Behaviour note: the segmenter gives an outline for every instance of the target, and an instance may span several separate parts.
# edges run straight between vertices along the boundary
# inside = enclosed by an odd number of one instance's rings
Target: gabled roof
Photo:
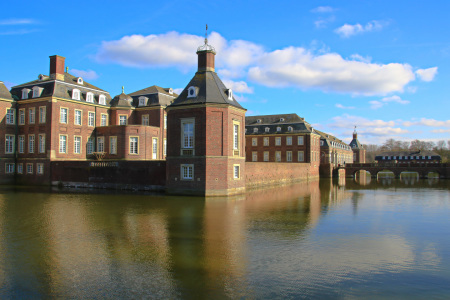
[[[324,142],[324,146],[331,146],[331,142],[332,142],[343,145],[348,146],[345,142],[330,134],[317,130],[314,130],[321,136],[321,140],[325,141]]]
[[[350,145],[351,148],[356,149],[362,149],[364,148],[360,142],[357,140],[359,139],[353,138],[349,145]]]
[[[241,105],[238,103],[234,97],[232,97],[233,101],[228,99],[227,88],[223,83],[215,72],[211,71],[202,71],[196,73],[189,83],[179,96],[175,99],[171,106],[189,105],[196,104],[213,103],[222,104],[226,104],[231,105],[243,109]],[[196,97],[188,97],[188,90],[192,85],[196,90]]]
[[[9,100],[13,100],[13,98],[11,94],[2,81],[0,81],[0,98]]]

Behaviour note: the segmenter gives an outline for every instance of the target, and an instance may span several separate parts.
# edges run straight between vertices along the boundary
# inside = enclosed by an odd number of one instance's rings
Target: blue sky
[[[36,79],[39,74],[49,74],[49,55],[64,55],[70,73],[81,76],[87,81],[109,92],[113,96],[120,93],[122,84],[128,93],[153,85],[183,89],[196,72],[196,48],[203,43],[206,22],[209,27],[209,43],[216,48],[216,71],[244,107],[248,109],[247,115],[290,113],[297,113],[315,127],[349,142],[356,124],[361,143],[381,144],[388,138],[407,140],[419,139],[432,141],[450,140],[450,17],[450,1],[277,1],[224,1],[117,1],[79,1],[75,2],[31,1],[8,1],[2,4],[0,15],[0,78],[8,87]]]

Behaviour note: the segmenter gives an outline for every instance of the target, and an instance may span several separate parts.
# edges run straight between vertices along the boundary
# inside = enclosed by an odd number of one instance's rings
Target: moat
[[[390,178],[336,181],[324,180],[249,192],[244,195],[226,198],[178,197],[154,194],[116,193],[94,190],[52,191],[30,187],[0,187],[0,298],[121,298],[196,299],[249,298],[254,299],[293,298],[354,298],[449,299],[450,292],[450,181],[439,179],[419,179],[412,177],[399,179]]]

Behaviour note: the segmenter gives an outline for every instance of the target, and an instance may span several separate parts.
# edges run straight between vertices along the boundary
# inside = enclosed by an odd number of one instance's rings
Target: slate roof
[[[245,120],[246,126],[246,135],[270,134],[303,133],[310,133],[314,132],[314,131],[310,124],[305,121],[305,120],[294,113],[294,114],[261,115],[259,116],[246,116]],[[254,128],[258,128],[257,132],[254,132]],[[276,131],[279,126],[281,129],[280,131]],[[289,127],[293,128],[289,131]],[[268,132],[265,128],[269,128]]]
[[[154,85],[149,87],[148,87],[132,93],[127,94],[133,98],[133,106],[138,107],[139,105],[139,97],[143,96],[149,99],[146,106],[169,106],[174,100],[179,95],[175,93],[170,93],[171,88],[164,88]]]
[[[0,98],[4,99],[13,100],[13,98],[11,94],[2,81],[0,81]]]
[[[440,155],[433,151],[424,150],[414,151],[409,150],[407,151],[387,151],[383,152],[376,156],[376,157],[387,156],[433,156],[431,157],[436,156],[440,158]]]
[[[133,98],[123,92],[120,94],[115,96],[110,102],[110,106],[113,107],[131,108],[133,99]]]
[[[357,138],[353,138],[349,145],[350,145],[351,148],[356,149],[364,149],[364,148]]]
[[[22,89],[27,88],[31,90],[35,85],[36,86],[43,88],[40,97],[49,97],[51,96],[63,98],[72,99],[72,93],[73,89],[78,89],[81,93],[80,101],[86,101],[87,92],[92,92],[94,95],[94,103],[99,103],[99,95],[105,95],[106,99],[106,105],[109,105],[109,101],[112,99],[109,93],[83,80],[82,84],[77,83],[77,77],[74,76],[68,73],[64,73],[64,81],[55,80],[47,76],[42,75],[42,80],[36,80],[15,86],[11,88],[11,93],[14,99],[20,101],[22,98]],[[31,99],[31,91],[30,92],[29,99]]]
[[[209,71],[200,71],[202,72],[197,72],[186,87],[181,93],[174,101],[170,106],[175,106],[197,104],[212,103],[223,104],[227,104],[243,109],[243,107],[238,103],[233,96],[233,100],[228,100],[227,87],[223,83],[215,72]],[[197,97],[188,97],[188,88],[192,86],[197,89]]]
[[[332,147],[332,142],[345,146],[346,148],[350,146],[345,143],[345,142],[330,134],[317,130],[316,131],[321,137],[322,142],[323,140],[323,145],[321,146],[328,147]]]

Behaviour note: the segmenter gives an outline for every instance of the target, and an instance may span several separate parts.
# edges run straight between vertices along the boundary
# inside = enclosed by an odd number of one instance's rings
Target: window
[[[254,128],[253,131],[254,133],[258,133],[258,128]]]
[[[34,134],[32,135],[27,136],[29,137],[28,144],[28,153],[34,153],[35,149],[35,136]]]
[[[22,99],[28,99],[29,91],[31,90],[27,89],[23,89],[22,92]]]
[[[164,115],[164,129],[167,129],[167,115]]]
[[[193,171],[194,173],[193,166],[194,168],[193,164],[185,164],[181,165],[181,179],[184,180],[193,180]]]
[[[269,137],[265,137],[264,136],[263,141],[264,146],[269,146]]]
[[[293,131],[293,127],[289,126],[288,128],[288,132],[292,132]]]
[[[280,118],[280,122],[284,122],[286,120],[284,118]]]
[[[67,123],[68,117],[68,109],[66,108],[60,108],[60,123],[68,124]]]
[[[269,161],[269,152],[268,151],[264,151],[264,160],[265,162]]]
[[[302,151],[298,151],[298,162],[303,162],[304,160],[304,152]]]
[[[23,174],[23,164],[21,163],[20,162],[17,166],[17,173],[19,174]]]
[[[37,168],[37,174],[41,175],[44,174],[44,164],[42,163],[38,163],[36,164]]]
[[[86,102],[88,102],[93,103],[94,101],[94,97],[93,93],[89,92],[86,94]]]
[[[152,159],[157,159],[158,149],[158,139],[156,138],[152,138]]]
[[[252,138],[252,146],[257,146],[257,138]]]
[[[263,121],[261,119],[257,119],[257,123],[261,123]]]
[[[65,135],[60,135],[59,138],[59,153],[67,153],[67,136]]]
[[[104,152],[104,137],[98,137],[97,140],[97,152]]]
[[[163,155],[166,156],[167,154],[167,141],[165,138],[163,141]]]
[[[181,142],[182,148],[186,148],[190,149],[194,148],[194,120],[192,119],[188,119],[186,120],[182,120],[181,124],[182,128],[182,133],[181,137],[182,141]]]
[[[145,106],[146,104],[146,102],[147,98],[142,96],[140,97],[139,98],[139,104],[137,105],[141,106]]]
[[[29,124],[34,124],[35,122],[35,108],[29,108]]]
[[[270,130],[270,128],[269,127],[265,127],[265,131],[267,134]]]
[[[5,173],[9,174],[14,173],[15,165],[14,163],[6,163],[5,166]]]
[[[100,95],[99,98],[99,104],[104,105],[106,105],[106,96],[104,95]]]
[[[88,112],[88,126],[89,126],[93,127],[95,124],[95,112]]]
[[[302,136],[298,136],[298,142],[297,140],[298,144],[299,145],[304,145],[304,137]]]
[[[79,84],[83,84],[83,79],[80,77],[77,78],[77,83]]]
[[[239,148],[239,126],[238,124],[234,124],[233,127],[234,128],[233,133],[233,148],[234,150],[238,150]]]
[[[101,126],[107,126],[107,114],[101,114]]]
[[[276,137],[275,140],[275,144],[276,146],[280,146],[281,144],[281,137]]]
[[[120,115],[119,118],[119,125],[127,125],[127,116],[125,115]]]
[[[324,141],[322,139],[320,142],[320,146],[323,146],[324,145]]]
[[[46,108],[44,105],[43,107],[39,107],[39,123],[45,123],[46,121]]]
[[[6,124],[15,124],[15,110],[13,109],[7,109],[6,112]]]
[[[25,123],[25,109],[19,109],[19,125],[24,125]]]
[[[187,98],[197,97],[196,96],[196,92],[197,92],[195,87],[192,86],[188,88],[188,94]]]
[[[6,136],[5,134],[5,153],[14,153],[14,135],[7,134]]]
[[[82,125],[82,111],[80,110],[75,110],[75,117],[74,119],[75,125]]]
[[[149,125],[149,115],[143,115],[142,118],[142,125],[147,126]]]
[[[291,162],[292,162],[292,151],[287,151],[286,154],[286,161]]]
[[[277,132],[281,132],[281,127],[277,127]]]
[[[233,93],[231,89],[228,89],[227,93],[228,97],[228,101],[229,100],[233,101]]]
[[[129,140],[129,154],[138,154],[138,137],[130,137]]]
[[[117,138],[116,136],[112,136],[111,138],[110,136],[109,143],[109,150],[110,154],[117,154]]]
[[[25,151],[24,152],[25,142],[25,137],[24,135],[20,135],[19,137],[18,135],[18,152],[20,153],[24,153]]]
[[[43,89],[38,87],[33,87],[33,96],[31,97],[35,98],[40,97],[41,93],[41,89]]]
[[[257,161],[257,156],[258,156],[256,151],[255,151],[253,152],[252,153],[252,161],[255,161],[253,162]]]
[[[292,145],[292,138],[293,137],[289,136],[287,137],[286,138],[286,144],[288,145]]]
[[[80,91],[77,89],[73,89],[72,94],[72,99],[76,100],[80,100]]]
[[[234,174],[234,179],[239,179],[240,177],[240,165],[235,165],[233,166],[234,172],[233,172]]]
[[[45,153],[45,134],[39,134],[38,137],[38,152],[41,153]]]
[[[89,136],[88,141],[86,145],[86,153],[88,154],[92,154],[94,151],[94,138],[90,137]]]
[[[77,154],[81,154],[81,137],[79,136],[75,136],[74,139],[74,153]]]
[[[33,174],[33,165],[32,163],[28,163],[26,164],[27,168],[27,174]]]
[[[276,162],[281,162],[281,151],[277,151],[276,150],[275,155]]]

